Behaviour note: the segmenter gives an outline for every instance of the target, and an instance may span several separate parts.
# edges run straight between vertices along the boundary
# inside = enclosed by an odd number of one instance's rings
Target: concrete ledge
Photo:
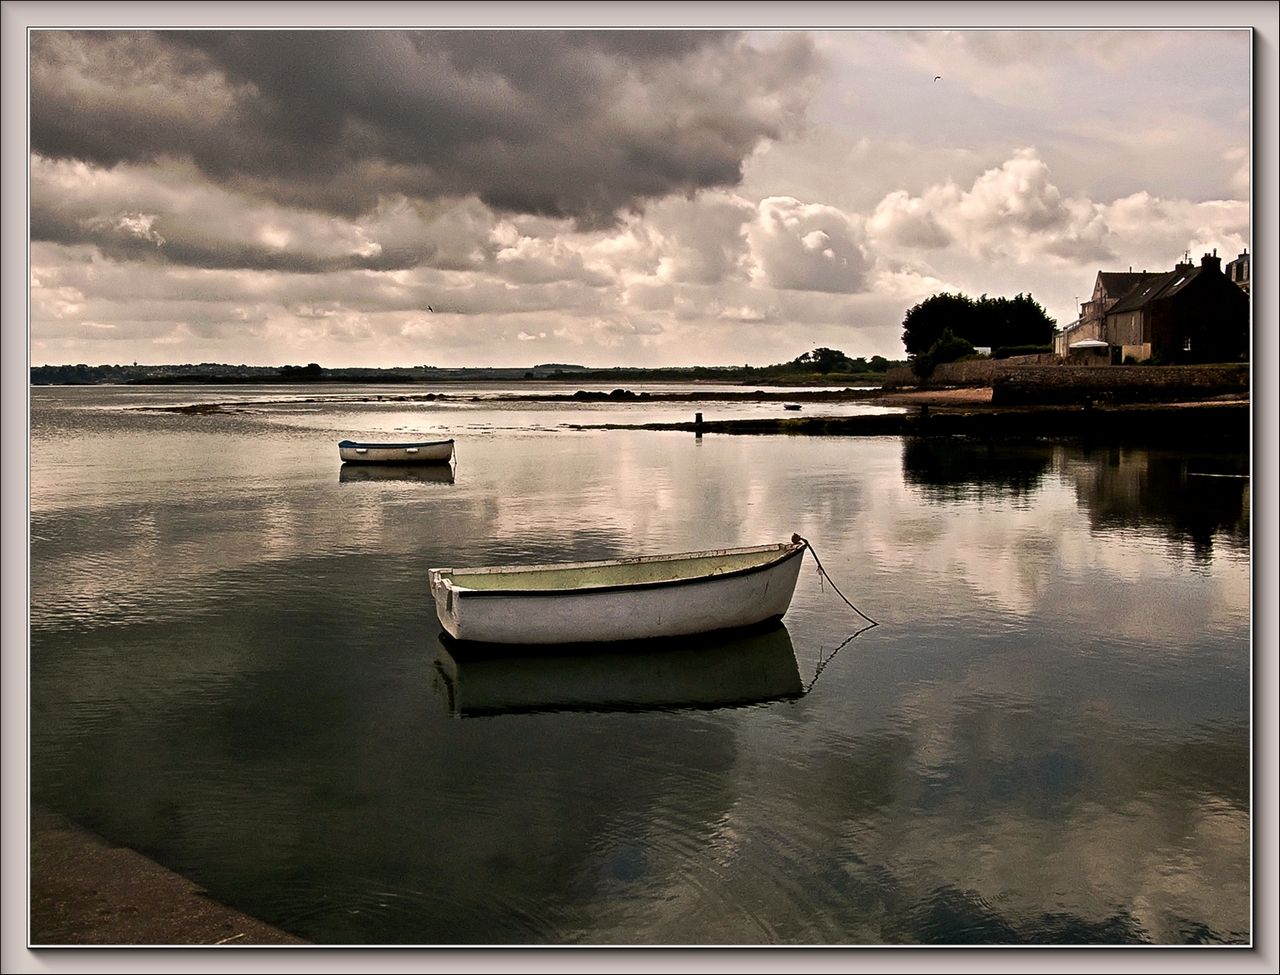
[[[76,945],[125,946],[148,945],[306,945],[304,941],[211,900],[200,887],[131,850],[116,846],[47,810],[33,809],[31,818],[29,943],[32,948]]]

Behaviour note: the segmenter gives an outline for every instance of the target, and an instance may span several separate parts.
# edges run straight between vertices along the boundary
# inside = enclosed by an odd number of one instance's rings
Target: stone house
[[[1130,358],[1140,362],[1153,358],[1169,363],[1234,362],[1248,357],[1249,296],[1222,273],[1220,257],[1205,253],[1198,267],[1188,261],[1178,263],[1173,271],[1151,276],[1138,283],[1106,312],[1102,338],[1110,345],[1113,363]]]
[[[1055,351],[1061,358],[1096,357],[1118,364],[1129,359],[1140,362],[1156,357],[1167,363],[1232,362],[1247,359],[1249,315],[1247,252],[1227,267],[1238,277],[1230,280],[1222,271],[1217,253],[1204,255],[1198,267],[1186,259],[1169,272],[1099,272],[1091,298],[1082,306],[1080,318],[1056,335]]]
[[[1058,333],[1055,339],[1055,353],[1063,358],[1073,354],[1071,346],[1075,345],[1077,352],[1095,349],[1098,342],[1105,341],[1104,334],[1106,314],[1115,304],[1138,284],[1157,275],[1146,271],[1112,272],[1099,271],[1091,297],[1081,306],[1079,319]]]

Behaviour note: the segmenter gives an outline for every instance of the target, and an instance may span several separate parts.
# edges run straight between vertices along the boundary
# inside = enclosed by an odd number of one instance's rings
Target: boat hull
[[[783,616],[789,607],[802,562],[804,543],[788,544],[613,561],[549,566],[505,567],[475,570],[431,569],[429,577],[439,619],[446,632],[457,640],[507,644],[544,644],[598,643],[680,636],[751,626]],[[571,572],[592,580],[592,584],[574,588],[553,588],[554,573],[562,578]],[[459,582],[460,578],[480,585],[488,574],[512,581],[511,587],[473,588]],[[682,569],[694,564],[705,573],[681,576]]]
[[[454,440],[408,443],[360,443],[352,441],[343,441],[338,444],[340,457],[344,463],[363,464],[442,464],[450,462],[453,455]]]

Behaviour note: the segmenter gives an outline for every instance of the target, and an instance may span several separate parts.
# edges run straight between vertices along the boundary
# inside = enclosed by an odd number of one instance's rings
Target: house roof
[[[1145,272],[1111,272],[1099,271],[1097,279],[1102,288],[1105,298],[1119,298],[1123,296],[1144,280],[1153,277],[1158,276],[1158,272],[1154,273]]]
[[[1200,275],[1203,269],[1192,264],[1179,264],[1173,271],[1152,275],[1137,284],[1127,293],[1108,311],[1108,315],[1117,314],[1140,309],[1154,299],[1172,296],[1187,287],[1194,279]]]

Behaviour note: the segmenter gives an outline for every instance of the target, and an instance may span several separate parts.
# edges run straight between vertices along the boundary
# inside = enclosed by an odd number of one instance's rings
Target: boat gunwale
[[[429,577],[433,584],[438,580],[441,586],[469,598],[474,596],[516,598],[570,597],[612,592],[646,590],[717,582],[772,569],[803,553],[807,544],[786,542],[768,545],[608,560],[568,563],[483,567],[467,569],[439,568],[429,570]],[[528,572],[585,569],[689,560],[699,558],[756,553],[764,554],[775,550],[779,555],[761,563],[723,572],[671,579],[566,588],[522,589],[501,588],[475,589],[456,584],[450,579],[442,577],[444,573],[498,574],[504,572]]]
[[[343,440],[338,443],[339,450],[344,448],[351,449],[406,449],[412,447],[417,448],[437,446],[455,443],[454,438],[443,440],[391,443],[359,442],[348,440]]]

